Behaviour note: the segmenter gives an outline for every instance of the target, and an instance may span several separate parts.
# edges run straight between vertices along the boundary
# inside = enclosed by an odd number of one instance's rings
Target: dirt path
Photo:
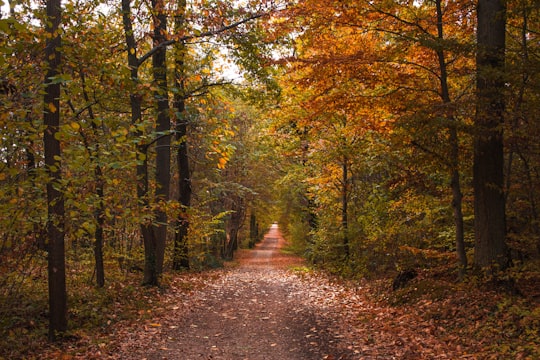
[[[301,260],[281,253],[284,242],[277,225],[273,225],[263,241],[254,250],[239,252],[240,265],[227,271],[206,286],[175,305],[172,301],[171,313],[157,323],[144,324],[139,337],[135,332],[125,344],[132,344],[121,350],[121,359],[233,359],[263,360],[353,359],[353,352],[340,343],[340,336],[331,330],[334,326],[333,320],[325,316],[324,306],[314,292],[309,291],[300,277],[287,270],[291,264],[299,264]]]
[[[430,293],[408,305],[396,306],[386,301],[378,291],[383,290],[366,281],[348,282],[302,267],[302,260],[279,252],[286,243],[274,225],[261,243],[253,250],[242,250],[237,253],[238,265],[200,273],[177,274],[170,278],[164,291],[153,291],[136,299],[146,298],[150,306],[147,310],[138,312],[139,320],[127,319],[111,326],[104,338],[83,338],[76,344],[66,344],[66,348],[36,358],[59,359],[159,360],[166,359],[191,360],[339,360],[403,360],[498,359],[509,358],[499,354],[491,336],[480,338],[474,332],[481,331],[485,334],[495,332],[481,322],[494,308],[477,305],[483,301],[478,292],[473,308],[469,307],[472,298],[465,291],[435,300]],[[62,351],[73,355],[62,356]]]

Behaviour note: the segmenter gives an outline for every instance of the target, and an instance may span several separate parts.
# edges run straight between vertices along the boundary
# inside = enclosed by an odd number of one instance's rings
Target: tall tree
[[[441,149],[439,144],[433,143],[432,136],[426,137],[424,132],[412,142],[428,155],[434,156],[438,162],[449,174],[455,232],[454,241],[461,274],[467,268],[467,261],[465,243],[465,230],[463,216],[463,196],[461,188],[462,164],[460,164],[460,146],[458,101],[466,92],[454,80],[467,71],[467,34],[471,22],[465,16],[468,6],[457,2],[451,4],[436,0],[432,2],[424,2],[408,7],[396,6],[397,11],[391,11],[382,8],[378,10],[388,19],[389,27],[381,26],[382,33],[391,33],[393,38],[399,43],[412,45],[418,49],[410,51],[405,62],[416,73],[420,75],[423,73],[438,82],[438,89],[434,87],[432,91],[439,99],[429,96],[420,113],[424,112],[430,120],[425,130],[435,135],[441,128],[440,123],[444,125],[444,140],[445,148]],[[421,84],[419,76],[411,85],[412,92],[417,91],[422,86],[428,89],[432,86],[431,81]],[[459,29],[454,28],[460,18],[462,23]],[[406,107],[411,109],[415,107],[412,102]],[[399,27],[391,26],[396,21]]]
[[[95,185],[95,194],[97,198],[97,202],[94,214],[94,219],[96,224],[94,232],[94,253],[95,265],[96,283],[98,287],[103,287],[105,283],[105,274],[103,249],[104,243],[104,229],[106,213],[105,210],[105,181],[100,156],[100,144],[96,141],[99,137],[98,130],[98,125],[99,119],[97,119],[86,86],[86,78],[84,70],[80,70],[79,75],[82,87],[83,97],[90,121],[92,131],[91,140],[79,125],[79,129],[85,148],[88,153],[91,164],[94,168],[93,173]],[[68,103],[72,109],[76,116],[81,115],[75,109],[70,99]],[[90,144],[93,139],[94,143]]]
[[[477,96],[475,126],[473,180],[475,196],[474,202],[475,222],[475,246],[474,265],[478,268],[489,268],[497,264],[501,269],[507,266],[505,201],[504,190],[504,156],[503,131],[505,104],[504,96],[506,5],[505,0],[479,0],[477,8],[477,53],[476,57],[477,71]]]
[[[176,270],[183,269],[189,269],[189,250],[187,240],[189,225],[188,211],[191,204],[191,197],[192,193],[190,167],[188,149],[188,119],[185,106],[186,96],[186,71],[185,67],[187,48],[185,41],[178,41],[174,47],[174,59],[175,63],[174,78],[174,86],[175,90],[173,103],[176,119],[177,160],[178,174],[178,200],[181,206],[180,212],[176,221],[173,261],[173,268]],[[176,34],[181,34],[185,32],[186,26],[186,0],[178,0],[174,25]]]
[[[127,47],[127,58],[130,71],[130,77],[132,89],[130,95],[131,122],[135,129],[134,135],[137,139],[137,164],[136,169],[137,185],[137,196],[139,203],[139,208],[143,211],[149,206],[148,193],[149,188],[148,163],[147,152],[148,146],[143,138],[143,132],[140,125],[142,120],[142,95],[138,89],[139,83],[139,73],[140,61],[137,55],[137,44],[134,31],[131,14],[131,0],[122,0],[122,15]],[[151,224],[143,219],[140,224],[141,234],[145,250],[145,272],[143,282],[149,284],[158,282],[158,279],[155,264],[155,242],[154,235]]]
[[[145,270],[143,282],[149,285],[158,283],[164,260],[167,216],[164,209],[169,198],[170,168],[170,124],[169,91],[167,77],[166,49],[170,46],[176,46],[175,63],[176,73],[174,106],[177,117],[176,130],[180,144],[178,157],[183,178],[181,193],[185,211],[192,192],[189,186],[189,166],[186,137],[181,135],[188,130],[185,117],[185,101],[188,96],[199,96],[205,93],[209,82],[204,82],[194,90],[186,90],[185,82],[185,56],[187,43],[196,38],[211,37],[236,29],[253,20],[262,17],[265,13],[247,14],[239,11],[240,20],[216,27],[216,21],[222,21],[222,10],[216,10],[220,15],[218,20],[214,16],[208,25],[210,30],[188,34],[185,25],[185,7],[181,1],[178,5],[178,15],[175,19],[176,27],[182,29],[174,36],[167,38],[167,14],[164,2],[159,0],[152,1],[153,34],[153,47],[143,55],[137,57],[137,42],[135,38],[135,31],[132,21],[130,0],[122,0],[123,21],[128,53],[128,63],[131,73],[133,91],[130,96],[132,119],[135,131],[134,135],[138,138],[137,159],[138,197],[142,208],[146,209],[150,208],[149,188],[148,152],[150,145],[156,144],[156,177],[155,208],[151,226],[147,218],[141,222],[141,229],[145,250]],[[152,57],[152,67],[154,78],[154,97],[156,101],[157,117],[154,138],[145,142],[141,125],[142,109],[142,97],[139,70],[144,62]],[[177,232],[175,243],[180,245],[176,247],[176,254],[184,251],[186,255],[174,256],[178,259],[183,257],[187,259],[186,246],[182,245],[189,225],[185,212],[180,220],[181,227]]]
[[[154,80],[156,87],[154,94],[157,109],[156,132],[156,199],[158,203],[155,214],[155,221],[153,229],[155,243],[152,247],[155,253],[146,252],[151,257],[146,259],[144,284],[157,285],[157,280],[162,272],[163,266],[167,233],[167,217],[165,209],[166,203],[169,199],[170,179],[170,152],[171,138],[170,134],[169,93],[167,81],[167,46],[160,46],[166,41],[167,29],[167,15],[164,0],[152,0],[153,28],[154,28],[153,37],[154,46],[157,50],[152,54],[152,64]]]
[[[465,235],[462,204],[463,195],[461,190],[459,154],[459,141],[457,128],[458,124],[452,110],[452,100],[450,94],[450,87],[448,81],[448,62],[443,44],[445,40],[444,15],[441,0],[436,0],[437,36],[440,44],[434,48],[438,59],[440,73],[439,77],[440,85],[440,96],[447,112],[446,116],[451,122],[448,127],[449,135],[449,145],[450,149],[449,166],[451,174],[452,205],[453,209],[455,228],[455,242],[457,254],[462,273],[468,266],[464,238]]]
[[[61,85],[58,77],[60,73],[61,57],[60,49],[61,41],[59,26],[61,22],[61,0],[48,0],[46,4],[46,17],[45,28],[47,36],[45,51],[46,74],[44,81],[44,142],[45,164],[49,177],[46,185],[47,191],[47,199],[48,217],[47,224],[48,258],[49,308],[49,340],[54,341],[58,335],[67,330],[67,300],[65,266],[64,223],[65,219],[64,198],[61,188],[61,147],[57,136],[60,124],[60,95]]]

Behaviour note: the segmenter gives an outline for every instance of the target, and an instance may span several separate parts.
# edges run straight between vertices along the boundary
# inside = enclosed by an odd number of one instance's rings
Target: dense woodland
[[[215,268],[234,258],[235,249],[254,246],[271,223],[278,222],[290,243],[290,250],[304,256],[313,266],[349,279],[388,277],[398,282],[425,270],[462,283],[473,282],[527,301],[516,313],[528,322],[527,332],[540,325],[537,282],[540,278],[540,9],[537,0],[494,1],[308,0],[289,1],[141,0],[10,0],[2,6],[0,22],[0,279],[0,330],[6,347],[30,332],[56,340],[68,331],[96,321],[87,309],[114,298],[132,296],[145,286],[159,286],[175,273]],[[127,276],[137,278],[136,285],[125,286]]]

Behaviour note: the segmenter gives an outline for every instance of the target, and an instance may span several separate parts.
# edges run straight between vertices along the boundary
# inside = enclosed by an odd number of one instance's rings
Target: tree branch
[[[415,140],[413,140],[410,144],[418,148],[424,152],[433,156],[440,161],[441,161],[441,163],[450,168],[452,167],[448,160],[445,157],[438,153],[424,146]]]
[[[230,81],[222,81],[224,82],[208,83],[204,83],[196,88],[193,89],[183,96],[183,99],[186,100],[193,97],[197,97],[202,96],[208,93],[207,89],[213,87],[217,87],[226,85],[230,85],[233,83]]]
[[[246,23],[251,21],[268,15],[270,12],[255,14],[249,17],[236,22],[226,26],[221,27],[217,29],[204,32],[194,35],[188,35],[175,39],[171,39],[163,42],[159,44],[140,57],[138,61],[138,65],[141,65],[156,52],[165,47],[175,44],[179,42],[185,42],[193,39],[207,37],[216,35],[222,33]]]

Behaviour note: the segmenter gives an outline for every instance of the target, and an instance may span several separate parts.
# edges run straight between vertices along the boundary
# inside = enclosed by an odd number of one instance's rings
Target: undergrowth
[[[318,264],[291,269],[297,274],[302,275],[314,271],[324,271],[329,277],[339,281],[363,288],[375,302],[394,308],[409,314],[415,314],[427,324],[433,325],[440,330],[439,336],[446,341],[458,344],[473,359],[540,359],[540,268],[531,262],[524,264],[519,264],[499,275],[499,281],[472,273],[461,279],[454,262],[448,262],[446,257],[429,261],[430,266],[426,266],[427,261],[416,261],[418,276],[408,281],[403,287],[393,290],[392,285],[398,271],[385,269],[377,273],[372,273],[365,276],[351,275],[351,271],[336,271],[335,267],[326,268]],[[367,314],[358,314],[362,317]]]
[[[120,321],[131,321],[144,318],[153,305],[150,300],[160,289],[140,287],[142,274],[114,270],[114,264],[107,265],[106,283],[104,288],[97,288],[91,281],[93,277],[92,266],[84,261],[68,263],[68,302],[69,308],[68,319],[69,327],[67,332],[57,344],[47,344],[48,309],[47,296],[47,271],[35,274],[19,287],[16,293],[4,294],[0,302],[0,359],[40,359],[45,351],[51,351],[56,347],[72,346],[65,343],[76,343],[81,339],[97,339],[107,335],[111,326]]]
[[[459,343],[465,349],[469,349],[470,355],[479,359],[491,358],[494,353],[498,359],[540,359],[540,300],[539,296],[540,273],[531,273],[516,281],[517,295],[504,287],[497,286],[483,279],[471,275],[463,281],[458,281],[452,275],[442,276],[440,274],[452,274],[448,267],[438,269],[425,270],[403,288],[392,291],[389,285],[391,278],[379,281],[378,300],[386,302],[391,306],[405,309],[409,312],[416,313],[429,323],[434,323],[448,340]]]

